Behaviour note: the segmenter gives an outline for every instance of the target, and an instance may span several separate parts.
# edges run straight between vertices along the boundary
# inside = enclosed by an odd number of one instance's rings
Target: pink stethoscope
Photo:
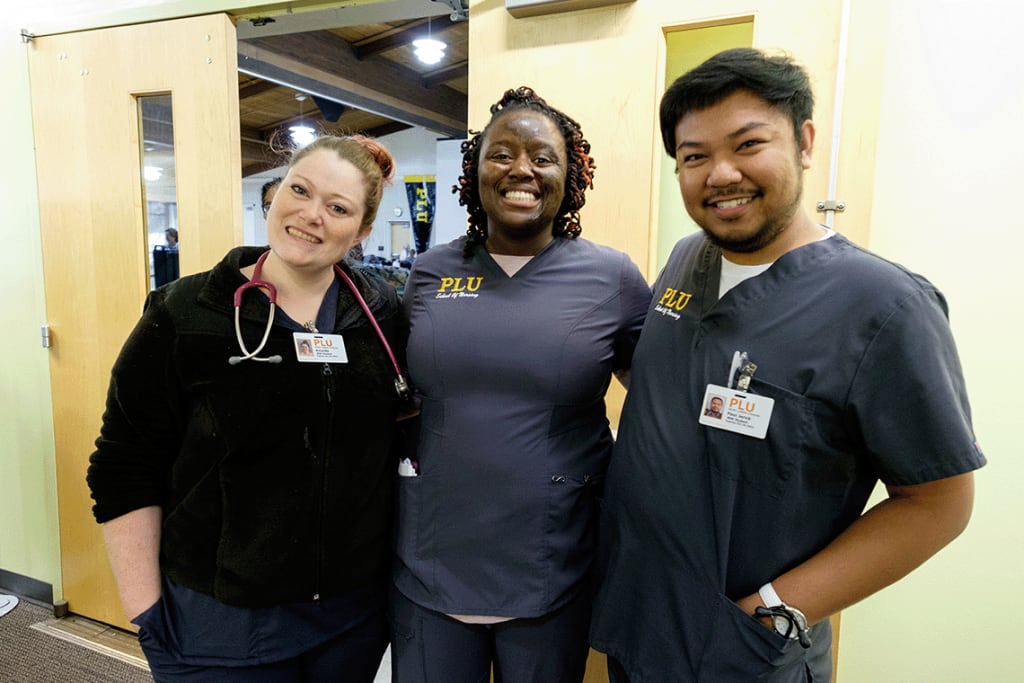
[[[276,303],[276,289],[272,283],[261,280],[262,266],[270,253],[269,249],[258,258],[251,279],[236,289],[233,299],[234,313],[234,323],[237,341],[244,355],[229,357],[228,362],[232,365],[236,365],[246,360],[251,360],[276,364],[282,362],[282,357],[278,355],[263,357],[257,356],[266,344],[273,325]],[[250,352],[245,345],[240,328],[240,309],[244,293],[251,288],[259,288],[267,290],[270,307],[267,323],[263,336],[257,348]],[[406,400],[410,397],[410,389],[402,373],[392,350],[378,324],[355,285],[343,270],[335,263],[334,270],[344,281],[370,322],[390,360],[396,376],[394,381],[396,390],[401,399]]]

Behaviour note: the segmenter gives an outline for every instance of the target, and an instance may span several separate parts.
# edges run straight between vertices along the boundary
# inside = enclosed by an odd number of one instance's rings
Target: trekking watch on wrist
[[[774,631],[783,637],[799,641],[802,647],[809,648],[811,644],[806,617],[800,610],[783,603],[770,582],[761,587],[758,592],[766,607],[756,607],[755,612],[755,617],[767,617],[771,619]]]

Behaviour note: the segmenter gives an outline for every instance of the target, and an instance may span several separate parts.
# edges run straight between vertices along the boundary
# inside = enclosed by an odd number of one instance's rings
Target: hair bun
[[[363,135],[356,134],[349,136],[352,140],[360,144],[374,160],[381,170],[383,179],[386,181],[391,181],[395,171],[395,164],[393,156],[388,149],[374,139]]]

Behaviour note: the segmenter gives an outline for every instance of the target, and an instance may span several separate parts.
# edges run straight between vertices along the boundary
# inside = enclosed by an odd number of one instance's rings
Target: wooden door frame
[[[72,612],[127,628],[103,546],[101,527],[93,522],[85,472],[101,420],[111,366],[125,338],[138,319],[149,287],[137,97],[155,93],[172,93],[178,213],[183,228],[180,255],[182,274],[208,269],[242,238],[242,210],[235,26],[227,15],[218,14],[34,38],[29,55],[47,315],[51,332],[50,365],[63,593]]]

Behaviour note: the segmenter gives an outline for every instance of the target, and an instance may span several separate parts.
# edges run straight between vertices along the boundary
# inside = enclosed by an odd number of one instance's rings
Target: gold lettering
[[[659,300],[658,304],[669,308],[673,308],[678,311],[682,311],[687,305],[692,297],[691,293],[682,292],[672,288],[666,288],[665,292]]]
[[[682,311],[686,306],[689,302],[692,297],[691,293],[678,292],[677,297],[675,303],[671,306],[678,311]]]

